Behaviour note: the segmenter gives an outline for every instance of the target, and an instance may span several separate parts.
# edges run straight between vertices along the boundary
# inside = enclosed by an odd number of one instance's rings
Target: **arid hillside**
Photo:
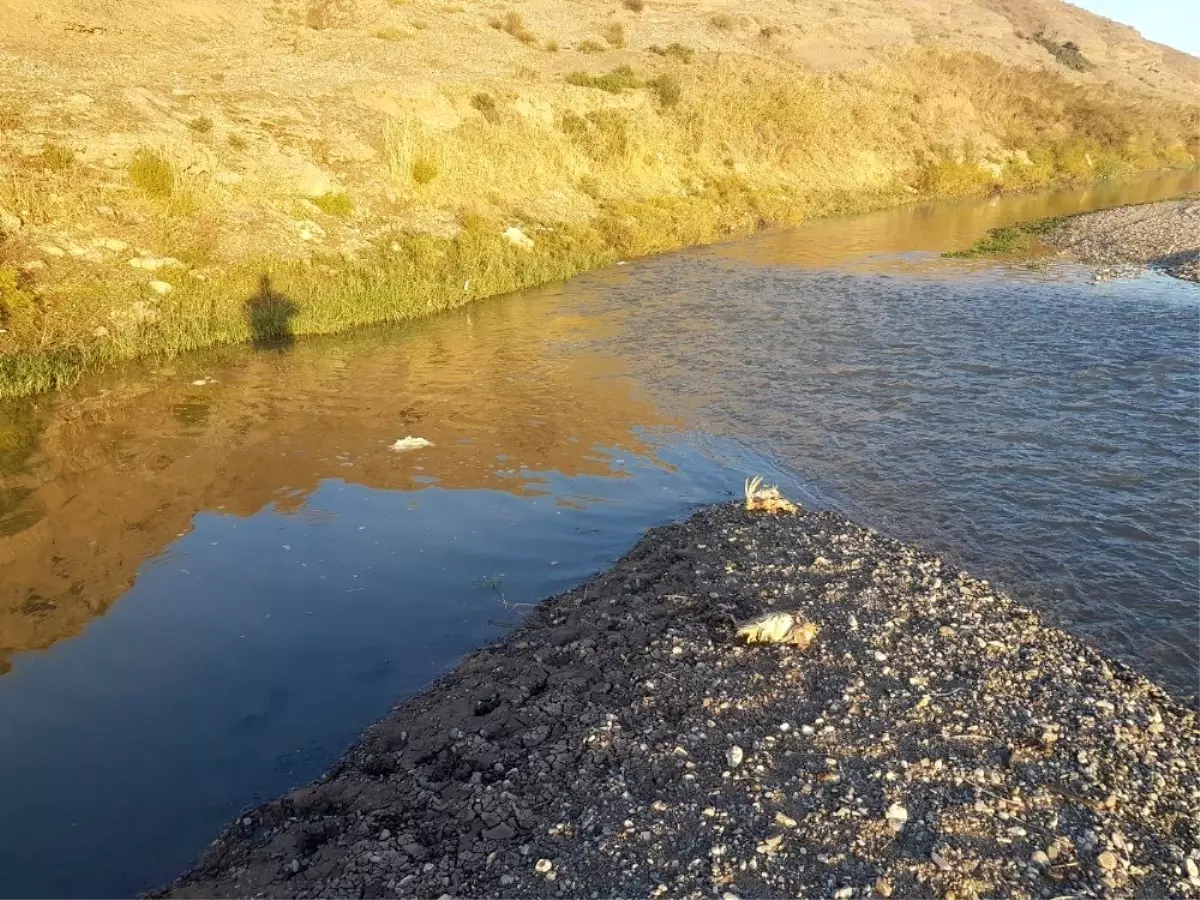
[[[613,261],[822,214],[933,196],[1034,187],[1057,180],[1101,177],[1196,160],[1198,60],[1142,39],[1135,31],[1055,0],[774,0],[742,5],[674,0],[480,2],[432,0],[44,0],[0,0],[0,396],[44,391],[105,360],[288,334],[330,332],[358,323],[422,314]]]

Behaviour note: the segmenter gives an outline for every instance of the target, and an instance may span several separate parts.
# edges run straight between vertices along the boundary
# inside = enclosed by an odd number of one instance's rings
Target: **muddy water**
[[[746,472],[764,473],[804,500],[835,505],[898,536],[924,541],[996,581],[1181,692],[1196,689],[1199,302],[1195,287],[1156,276],[1094,285],[1082,267],[944,261],[936,255],[1009,221],[1179,193],[1187,181],[1175,176],[1084,191],[890,211],[631,264],[414,325],[264,350],[229,350],[107,375],[59,396],[0,407],[0,792],[4,800],[0,895],[126,895],[170,877],[241,807],[314,777],[399,696],[422,687],[469,649],[511,628],[528,604],[611,562],[645,528],[737,491]],[[403,453],[390,445],[410,435],[432,443]]]

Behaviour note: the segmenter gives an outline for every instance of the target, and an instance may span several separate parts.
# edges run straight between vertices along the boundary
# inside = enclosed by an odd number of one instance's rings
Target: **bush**
[[[208,116],[200,116],[188,122],[188,127],[197,133],[206,134],[211,132],[213,128],[213,121]]]
[[[684,63],[690,63],[694,55],[695,51],[691,48],[678,42],[673,42],[664,48],[657,45],[653,45],[648,48],[651,52],[661,56],[674,58],[679,60]]]
[[[586,39],[577,45],[577,49],[581,52],[590,54],[604,52],[605,48],[601,43],[591,39]]]
[[[418,185],[423,186],[429,183],[437,177],[438,173],[438,169],[436,163],[426,157],[420,157],[413,161],[411,174],[414,182]]]
[[[536,36],[525,24],[520,14],[515,11],[510,11],[502,18],[493,18],[490,23],[491,27],[504,32],[516,38],[524,43],[531,44],[536,42]]]
[[[596,88],[614,94],[620,94],[626,90],[643,86],[629,65],[623,65],[606,74],[597,76],[578,71],[570,73],[564,77],[567,83],[576,86]]]
[[[149,196],[164,198],[171,196],[175,188],[175,174],[169,161],[156,151],[139,149],[134,154],[128,168],[128,174],[133,184]]]
[[[1054,56],[1059,63],[1075,71],[1084,72],[1094,68],[1094,64],[1089,61],[1082,53],[1076,43],[1070,41],[1059,43],[1041,32],[1037,32],[1032,39]]]
[[[326,214],[341,217],[346,217],[352,214],[354,207],[352,199],[346,193],[327,193],[313,199],[312,202]]]
[[[558,41],[553,39],[548,39],[544,45],[544,49],[548,52],[558,52],[560,48],[560,45]]]
[[[482,114],[487,121],[493,124],[498,123],[500,119],[499,112],[495,100],[490,94],[480,92],[474,95],[471,101],[471,105]]]
[[[726,31],[732,31],[736,23],[734,17],[728,13],[719,13],[710,18],[710,23],[719,30]]]
[[[406,36],[404,32],[393,26],[387,26],[375,30],[372,37],[391,42],[399,42],[405,39]]]
[[[783,28],[778,25],[768,25],[770,26],[765,26],[760,29],[760,37],[767,40],[779,35],[783,32]]]
[[[681,87],[678,77],[672,73],[664,73],[646,82],[645,86],[653,91],[657,96],[660,104],[665,108],[675,107],[681,99]]]
[[[624,0],[623,5],[625,8],[633,12],[639,13],[644,10],[645,6],[644,0]]]
[[[67,169],[74,161],[74,152],[70,149],[48,141],[43,147],[40,157],[42,167],[52,171],[61,171]]]
[[[619,49],[626,47],[626,37],[625,30],[622,24],[618,22],[612,22],[605,28],[604,33],[605,40],[614,48]]]
[[[231,133],[228,137],[228,144],[232,149],[241,151],[247,149],[248,143],[244,137],[237,133]]]

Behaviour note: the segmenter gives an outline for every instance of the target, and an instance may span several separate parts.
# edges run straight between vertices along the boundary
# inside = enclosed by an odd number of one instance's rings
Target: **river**
[[[131,365],[56,395],[0,405],[0,794],[4,801],[0,896],[126,896],[173,877],[239,809],[317,777],[372,720],[452,666],[463,653],[511,629],[532,601],[575,584],[615,560],[646,528],[739,494],[746,474],[761,474],[807,504],[834,506],[886,532],[936,549],[1181,694],[1196,691],[1200,512],[1200,297],[1195,286],[1154,274],[1094,284],[1088,268],[1052,261],[944,260],[939,251],[967,246],[988,228],[1018,220],[1179,194],[1195,181],[1191,174],[1045,194],[909,207],[643,260],[420,322],[270,348],[226,348],[161,364]],[[431,443],[408,451],[391,446],[409,435]]]

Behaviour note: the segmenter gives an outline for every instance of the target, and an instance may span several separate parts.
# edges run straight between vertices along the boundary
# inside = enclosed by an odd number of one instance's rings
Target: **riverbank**
[[[485,9],[437,0],[284,0],[268,9],[249,0],[228,0],[218,9],[135,0],[81,12],[68,0],[49,0],[0,21],[0,81],[21,89],[0,94],[0,397],[27,395],[67,385],[85,371],[137,356],[168,356],[218,344],[276,342],[378,322],[405,320],[641,256],[826,216],[881,208],[920,199],[1036,189],[1195,163],[1194,59],[1085,12],[1042,0],[998,11],[995,3],[963,1],[953,17],[933,3],[862,0],[863,9],[763,0],[750,15],[732,15],[725,5],[582,1],[569,9],[548,0]]]
[[[1151,268],[1188,281],[1200,281],[1200,199],[1182,199],[1106,210],[1072,217],[1044,237],[1045,243],[1067,258],[1102,267],[1100,277],[1112,276],[1113,270]]]
[[[714,896],[1107,896],[1200,897],[1193,815],[1200,788],[1200,735],[1194,709],[963,572],[829,512],[771,516],[730,504],[701,510],[683,522],[652,530],[616,565],[577,589],[541,602],[507,639],[470,655],[454,670],[372,727],[322,781],[243,814],[165,896]],[[808,646],[739,643],[736,624],[771,609],[796,611],[816,627]]]

